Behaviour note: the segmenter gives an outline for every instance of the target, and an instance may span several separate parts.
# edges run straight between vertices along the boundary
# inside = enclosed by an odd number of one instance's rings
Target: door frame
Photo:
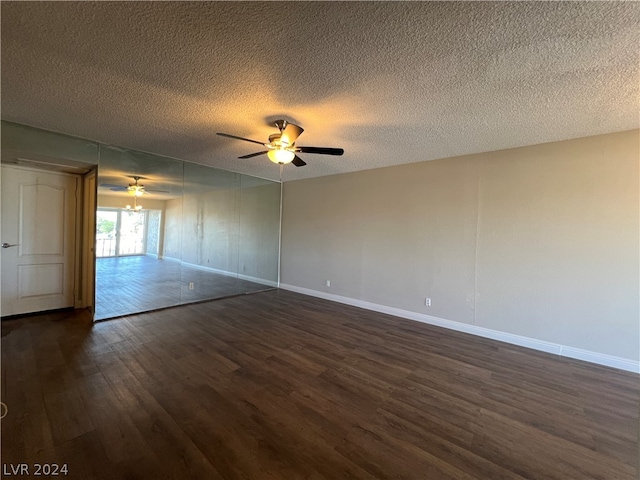
[[[51,168],[41,168],[45,163],[38,163],[38,167],[28,165],[29,160],[22,159],[22,164],[18,165],[7,162],[2,162],[2,166],[14,169],[38,172],[63,174],[76,177],[75,210],[75,221],[73,234],[75,241],[73,277],[73,288],[74,308],[89,308],[93,315],[95,300],[95,259],[94,255],[95,237],[95,218],[96,214],[95,207],[97,200],[97,166],[88,164],[85,168],[69,166],[63,168],[53,163]]]
[[[81,269],[79,272],[79,276],[81,284],[79,297],[76,303],[76,308],[88,308],[93,315],[95,311],[95,269],[96,219],[97,212],[96,208],[97,200],[97,167],[93,167],[90,171],[83,175],[82,180],[82,191],[81,195],[83,200],[81,208],[82,220],[82,237],[80,246],[77,250],[81,258]]]

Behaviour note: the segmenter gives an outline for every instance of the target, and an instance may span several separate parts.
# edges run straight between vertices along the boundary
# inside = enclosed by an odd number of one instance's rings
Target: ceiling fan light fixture
[[[295,143],[300,134],[305,130],[301,127],[283,120],[278,120],[274,123],[280,132],[269,136],[269,141],[265,143],[258,141],[225,133],[218,132],[217,135],[243,141],[262,145],[269,150],[252,153],[238,157],[240,159],[247,159],[266,154],[271,162],[281,165],[292,163],[294,166],[299,167],[305,166],[306,162],[296,155],[298,152],[314,154],[331,155],[342,155],[345,151],[341,148],[318,147],[302,146],[296,146]]]
[[[295,157],[295,153],[287,150],[281,149],[268,150],[267,154],[268,158],[274,163],[279,164],[287,164],[291,162]]]
[[[144,194],[144,190],[136,186],[130,186],[128,189],[128,194],[132,196],[138,197],[143,195]]]
[[[144,187],[145,186],[138,183],[140,177],[136,176],[131,177],[133,178],[135,182],[133,184],[129,184],[129,185],[127,189],[129,195],[136,197],[142,196],[145,192]]]

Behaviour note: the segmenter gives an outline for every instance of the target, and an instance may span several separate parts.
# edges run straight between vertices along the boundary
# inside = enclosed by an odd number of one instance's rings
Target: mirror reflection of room
[[[96,280],[95,319],[100,320],[180,304],[180,262],[164,261],[162,249],[163,225],[157,225],[155,239],[153,221],[163,221],[167,203],[182,196],[182,162],[139,152],[101,145],[98,172],[98,187],[96,221]]]
[[[95,319],[100,320],[187,303],[259,291],[277,286],[278,272],[280,183],[135,151],[101,145],[99,169],[96,223],[96,288]]]

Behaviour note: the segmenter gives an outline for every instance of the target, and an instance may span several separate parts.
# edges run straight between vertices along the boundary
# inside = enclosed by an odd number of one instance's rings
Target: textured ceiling
[[[623,2],[23,2],[2,1],[2,119],[277,180],[279,169],[264,156],[239,161],[236,157],[263,149],[258,145],[215,136],[219,131],[263,141],[277,131],[271,122],[282,117],[306,128],[296,144],[345,148],[344,157],[302,154],[306,167],[285,166],[284,181],[467,154],[639,128],[639,60],[640,4]]]

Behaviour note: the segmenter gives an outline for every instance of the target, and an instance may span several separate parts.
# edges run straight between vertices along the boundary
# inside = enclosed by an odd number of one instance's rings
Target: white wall
[[[284,183],[281,276],[283,287],[379,309],[384,308],[415,318],[615,366],[636,368],[640,348],[638,258],[638,190],[639,130],[568,141]],[[425,307],[425,297],[432,298],[432,307]]]

